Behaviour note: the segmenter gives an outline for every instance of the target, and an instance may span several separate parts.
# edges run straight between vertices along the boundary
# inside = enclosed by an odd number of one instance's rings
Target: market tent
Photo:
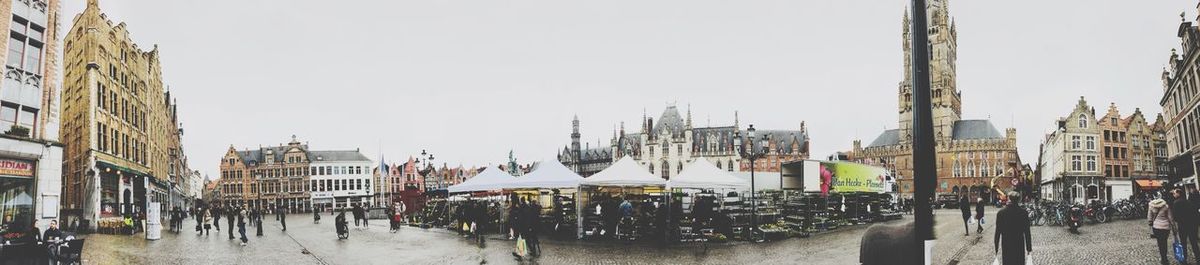
[[[477,175],[459,184],[448,187],[448,192],[452,193],[494,190],[507,188],[516,178],[500,170],[496,167],[489,167]]]
[[[664,185],[666,181],[659,177],[653,175],[646,171],[646,169],[640,166],[628,156],[622,158],[605,169],[581,181],[580,185],[601,186],[659,186]]]
[[[750,185],[747,180],[735,177],[726,171],[719,169],[706,160],[701,157],[683,168],[679,174],[666,183],[669,188],[721,188],[748,189]]]
[[[519,178],[506,188],[576,188],[584,178],[569,169],[556,160],[548,160],[540,163],[536,170]]]

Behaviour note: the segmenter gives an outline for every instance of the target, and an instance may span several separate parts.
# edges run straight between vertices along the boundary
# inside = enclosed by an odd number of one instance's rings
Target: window
[[[1087,150],[1096,150],[1095,141],[1096,140],[1095,136],[1087,136],[1086,139]]]
[[[968,164],[967,175],[967,177],[974,177],[976,176],[975,171],[975,165],[973,162]]]
[[[1096,171],[1097,170],[1096,157],[1097,156],[1091,155],[1087,157],[1087,171],[1092,172]]]
[[[1082,165],[1081,156],[1077,155],[1071,157],[1071,170],[1074,171],[1081,171],[1082,169]]]
[[[955,162],[954,160],[953,171],[953,176],[956,177],[962,177],[962,168],[959,162],[956,160]]]
[[[1078,118],[1078,127],[1083,128],[1087,128],[1088,126],[1086,115],[1082,114],[1080,114]]]
[[[669,162],[664,162],[662,165],[662,172],[661,172],[663,179],[669,179]]]
[[[1000,162],[995,165],[995,175],[998,176],[1003,175],[1004,173],[1004,169]]]
[[[986,163],[985,163],[981,165],[981,176],[985,176],[984,177],[991,172],[990,167],[990,165]]]
[[[1072,136],[1072,149],[1080,149],[1081,145],[1081,141],[1080,143],[1081,137],[1079,136]]]

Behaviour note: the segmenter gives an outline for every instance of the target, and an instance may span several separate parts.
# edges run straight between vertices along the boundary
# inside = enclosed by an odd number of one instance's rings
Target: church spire
[[[686,128],[689,129],[693,128],[692,119],[692,115],[691,111],[690,102],[688,105],[686,121]]]

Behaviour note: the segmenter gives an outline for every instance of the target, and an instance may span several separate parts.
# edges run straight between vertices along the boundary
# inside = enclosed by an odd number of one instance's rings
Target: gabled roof
[[[685,124],[676,107],[677,106],[668,106],[661,115],[652,129],[651,134],[653,136],[659,136],[664,129],[673,136],[682,136],[685,128]]]
[[[371,161],[358,151],[309,151],[308,155],[311,162],[333,162],[356,161]]]
[[[988,120],[961,120],[954,122],[952,138],[954,140],[987,139],[1002,139],[1006,137]]]
[[[873,141],[866,147],[874,147],[895,145],[899,144],[899,129],[889,129],[891,130],[886,130],[882,133]]]

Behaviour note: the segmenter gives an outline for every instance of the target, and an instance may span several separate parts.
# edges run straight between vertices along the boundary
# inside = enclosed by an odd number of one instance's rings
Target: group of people
[[[1157,242],[1161,264],[1170,264],[1167,256],[1168,240],[1173,236],[1184,246],[1183,253],[1186,258],[1189,245],[1195,262],[1200,263],[1200,244],[1197,232],[1200,227],[1200,213],[1197,208],[1200,204],[1200,194],[1192,187],[1191,192],[1185,193],[1183,189],[1178,188],[1170,190],[1168,194],[1162,194],[1160,198],[1149,201],[1147,213],[1148,224],[1151,228],[1151,235]]]
[[[220,220],[223,216],[226,220],[226,228],[230,240],[235,239],[234,232],[235,223],[241,241],[241,245],[245,246],[248,242],[248,238],[246,235],[246,225],[248,224],[257,228],[256,236],[263,236],[262,219],[264,212],[258,208],[250,208],[245,205],[238,206],[232,205],[221,206],[221,204],[210,208],[199,207],[195,209],[193,215],[196,219],[195,231],[200,235],[211,235],[210,231],[214,228],[220,233]],[[286,206],[281,206],[276,212],[276,219],[282,226],[282,231],[286,231]],[[172,222],[172,227],[176,227],[176,222],[181,228],[183,215],[181,210],[172,210],[171,218]]]
[[[475,242],[482,247],[486,243],[483,236],[492,223],[493,217],[489,209],[489,203],[485,201],[478,201],[470,199],[455,207],[452,215],[456,229],[461,236],[470,238],[474,238]]]
[[[518,240],[518,245],[523,241],[524,246],[517,246],[518,251],[514,251],[513,255],[519,259],[526,257],[536,257],[541,255],[539,235],[541,225],[541,211],[542,207],[537,200],[518,199],[514,197],[509,200],[512,202],[507,210],[508,223],[510,237],[516,237],[523,240]],[[482,247],[482,237],[477,230],[476,234],[479,239]],[[486,207],[480,206],[476,208],[485,208]],[[480,209],[481,212],[486,210]],[[481,203],[478,205],[486,205]]]

